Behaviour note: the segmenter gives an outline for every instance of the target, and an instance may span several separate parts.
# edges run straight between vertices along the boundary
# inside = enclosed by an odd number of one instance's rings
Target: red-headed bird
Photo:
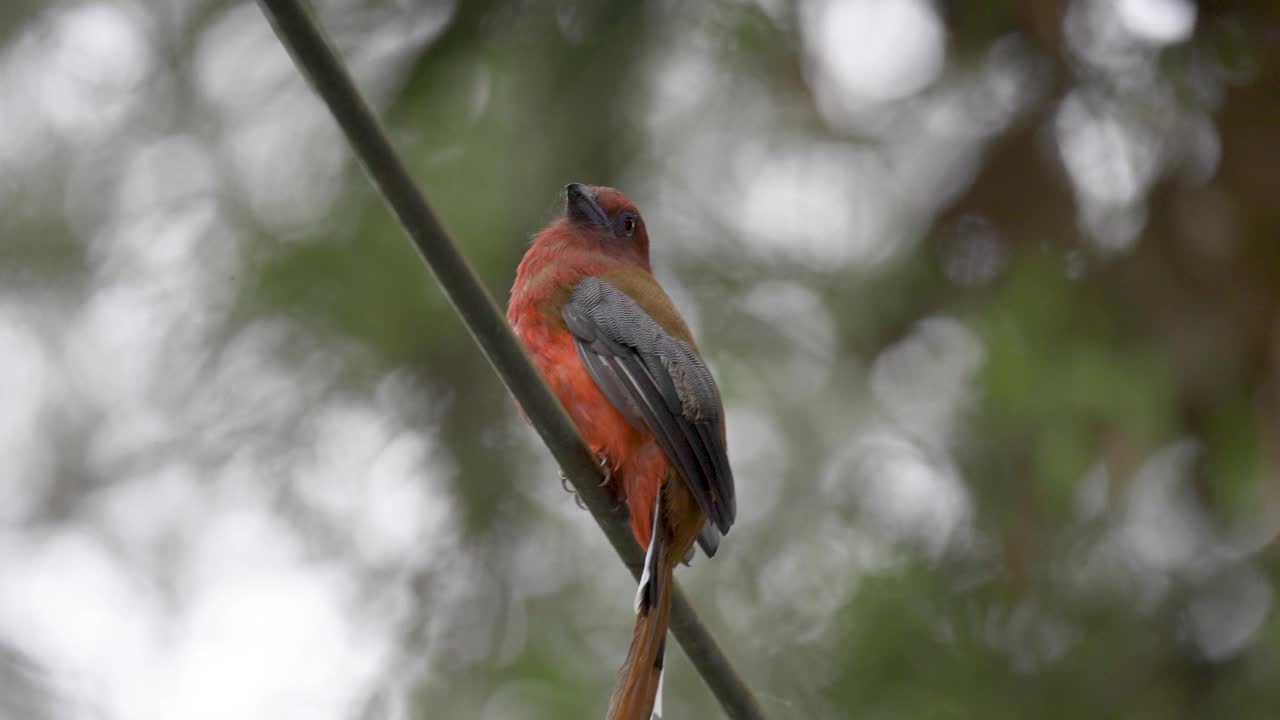
[[[628,653],[610,703],[609,720],[649,720],[660,688],[674,566],[690,554],[695,539],[710,557],[735,520],[736,506],[733,479],[726,452],[724,413],[718,389],[681,315],[651,273],[647,229],[635,205],[616,189],[572,183],[567,186],[565,212],[535,236],[517,271],[507,312],[509,322],[608,474],[612,489],[626,501],[634,536],[647,555],[636,599],[636,621]]]

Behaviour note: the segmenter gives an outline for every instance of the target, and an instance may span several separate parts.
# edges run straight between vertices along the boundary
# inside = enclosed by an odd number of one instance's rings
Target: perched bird
[[[612,489],[628,506],[631,528],[646,557],[635,603],[636,620],[630,646],[610,703],[608,720],[649,720],[660,691],[674,567],[691,553],[695,540],[710,557],[735,520],[736,506],[733,478],[726,452],[724,411],[716,384],[679,312],[651,273],[646,225],[633,202],[613,188],[568,184],[564,213],[536,235],[518,268],[507,311],[508,321],[604,468]]]

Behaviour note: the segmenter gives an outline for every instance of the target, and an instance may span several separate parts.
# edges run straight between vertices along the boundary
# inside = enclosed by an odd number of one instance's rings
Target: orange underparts
[[[667,459],[649,432],[634,429],[598,388],[579,358],[571,335],[566,329],[546,334],[546,343],[541,343],[535,359],[556,394],[561,400],[591,450],[605,458],[612,473],[611,488],[627,500],[633,533],[641,547],[647,547],[650,539],[654,505],[660,485],[667,473]]]

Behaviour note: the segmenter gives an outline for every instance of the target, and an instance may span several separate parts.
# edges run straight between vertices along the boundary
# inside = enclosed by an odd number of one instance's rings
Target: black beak
[[[566,185],[566,200],[565,215],[576,221],[587,221],[603,227],[609,227],[608,218],[590,190],[586,185],[577,182]]]

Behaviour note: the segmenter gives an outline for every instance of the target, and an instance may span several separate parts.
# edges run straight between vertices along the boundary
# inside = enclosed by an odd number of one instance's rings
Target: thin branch
[[[380,124],[354,86],[344,66],[299,0],[258,0],[281,41],[339,123],[356,154],[489,361],[519,403],[626,566],[638,579],[644,555],[632,536],[623,511],[614,508],[612,495],[600,486],[601,472],[572,422],[523,351],[498,308],[430,208],[393,148]],[[758,703],[677,585],[674,589],[671,630],[730,718],[752,720],[764,718]]]

